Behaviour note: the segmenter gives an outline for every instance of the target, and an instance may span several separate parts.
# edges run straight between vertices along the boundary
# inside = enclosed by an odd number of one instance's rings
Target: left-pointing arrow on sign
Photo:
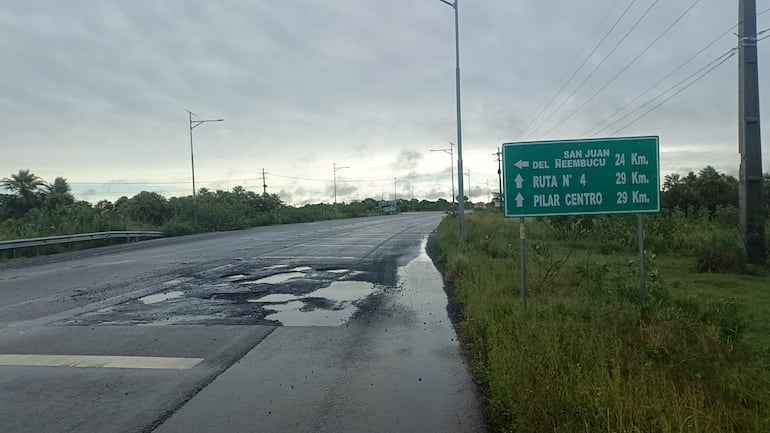
[[[516,197],[515,196],[516,203],[519,208],[523,207],[524,197],[520,194],[522,193],[518,193]]]
[[[529,161],[518,160],[514,165],[518,168],[520,169],[529,167]]]
[[[516,188],[519,189],[521,189],[523,185],[524,180],[518,173],[516,177],[514,180],[516,184]]]

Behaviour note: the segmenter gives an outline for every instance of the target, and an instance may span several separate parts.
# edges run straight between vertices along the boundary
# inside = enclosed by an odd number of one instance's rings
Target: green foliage
[[[40,201],[38,194],[40,188],[46,183],[37,176],[31,173],[29,169],[19,170],[19,171],[8,178],[0,179],[0,186],[10,191],[15,194],[6,202],[7,212],[13,216],[20,216],[28,211],[37,207]]]
[[[157,193],[153,192],[142,191],[129,200],[126,206],[126,211],[129,217],[134,220],[154,225],[159,225],[163,224],[170,214],[170,212],[167,201],[164,197]]]
[[[328,219],[381,215],[380,202],[370,198],[349,203],[331,204],[311,204],[299,207],[287,206],[276,194],[259,194],[236,185],[231,191],[201,189],[194,200],[191,196],[166,198],[155,192],[143,191],[132,197],[122,197],[114,202],[103,200],[94,205],[74,199],[66,179],[58,176],[50,185],[27,170],[21,171],[2,180],[0,184],[14,194],[0,194],[0,239],[13,239],[114,230],[160,230],[172,236],[214,231],[233,230],[272,224],[306,222]],[[452,206],[441,198],[436,202],[411,200],[398,202],[400,211],[445,210]],[[22,252],[33,254],[50,250],[36,249]]]
[[[730,233],[715,233],[705,242],[697,248],[696,259],[696,270],[699,272],[732,272],[734,273],[743,272],[747,264],[742,241],[737,231]]]
[[[52,184],[45,185],[45,190],[42,195],[46,206],[55,208],[57,207],[70,205],[74,203],[74,198],[71,193],[71,189],[65,178],[57,177]]]
[[[768,360],[770,296],[757,297],[755,293],[767,293],[766,278],[737,276],[700,279],[700,274],[689,274],[681,263],[683,254],[692,255],[696,250],[678,250],[675,255],[662,257],[647,252],[648,296],[643,298],[638,289],[638,268],[634,255],[627,254],[637,227],[633,218],[596,218],[591,230],[578,235],[578,242],[548,241],[544,238],[571,238],[549,223],[527,220],[530,282],[537,280],[539,262],[566,261],[547,281],[545,290],[530,290],[529,306],[525,312],[518,303],[518,266],[514,256],[497,253],[495,232],[505,242],[515,242],[519,235],[512,224],[495,215],[473,215],[468,218],[466,243],[457,244],[456,221],[450,216],[440,224],[436,235],[440,258],[463,306],[462,337],[485,392],[489,425],[494,432],[684,432],[701,433],[770,431],[770,364]],[[705,237],[690,233],[711,226],[705,236],[728,233],[728,229],[707,214],[687,217],[683,211],[660,218],[647,217],[657,243],[664,244],[666,231],[675,240],[675,248],[690,248]],[[734,281],[749,277],[757,289],[749,302],[763,304],[763,311],[748,317],[746,304],[728,296],[729,290],[714,288],[712,281]],[[676,276],[676,284],[668,283],[659,266],[667,265],[666,274]],[[601,255],[599,249],[615,249],[611,255]],[[682,280],[692,284],[682,288]]]

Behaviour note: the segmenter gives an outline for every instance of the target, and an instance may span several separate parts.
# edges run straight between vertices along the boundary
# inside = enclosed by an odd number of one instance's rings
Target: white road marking
[[[81,355],[43,355],[21,354],[0,354],[0,366],[37,366],[60,367],[95,368],[151,369],[170,369],[183,370],[190,369],[201,362],[203,358],[155,357],[133,356],[103,356]]]
[[[273,255],[268,253],[260,257],[261,258],[279,259],[292,260],[361,260],[361,258],[353,257],[341,256],[303,256],[299,255],[293,256],[289,256]]]

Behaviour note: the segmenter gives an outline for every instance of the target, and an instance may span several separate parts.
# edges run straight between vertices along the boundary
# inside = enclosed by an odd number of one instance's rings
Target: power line
[[[584,136],[588,135],[593,136],[598,135],[601,131],[605,130],[617,121],[615,121],[600,129],[596,130],[615,116],[620,113],[644,96],[684,67],[701,54],[733,30],[739,24],[735,24],[714,39],[678,66],[634,98],[632,100],[616,111],[590,130],[583,134]]]
[[[652,85],[638,95],[629,102],[624,105],[593,128],[582,134],[584,136],[589,136],[593,137],[598,135],[603,131],[608,129],[613,125],[626,118],[651,102],[645,103],[639,108],[610,123],[603,127],[602,126],[610,120],[647,94],[667,79],[680,70],[705,51],[711,47],[722,38],[739,26],[741,22],[739,22],[727,29],[690,57]],[[757,17],[770,11],[770,8],[767,8],[757,13]],[[762,32],[770,31],[769,28]],[[722,56],[720,56],[715,62],[719,60]],[[764,39],[762,38],[757,41]]]
[[[683,12],[662,32],[652,41],[638,54],[608,81],[580,105],[572,111],[554,126],[545,133],[546,136],[560,126],[594,99],[626,71],[654,45],[688,14],[701,0],[696,0]]]
[[[577,92],[598,70],[615,51],[638,26],[641,22],[649,13],[652,9],[660,0],[655,0],[636,21],[631,27],[604,57],[600,62],[584,79],[572,92],[546,120],[546,121],[539,126],[535,131],[541,127],[561,109]]]
[[[573,74],[568,81],[564,84],[560,90],[549,102],[546,107],[548,107],[567,86],[572,79],[576,75],[599,48],[610,34],[611,34],[620,22],[626,15],[637,0],[632,0],[626,8],[616,20],[610,28],[596,45],[589,55],[584,60],[580,67]],[[553,117],[566,102],[570,99],[571,95],[562,101],[560,105],[546,117],[546,119],[542,122],[532,131],[531,135],[545,124]]]
[[[109,182],[66,182],[70,185],[167,185],[188,184],[191,182],[189,181],[168,181],[162,182],[158,181],[134,182],[125,182],[121,181]],[[241,178],[239,179],[226,179],[206,180],[198,181],[201,182],[209,183],[226,182],[249,181],[256,181],[262,178]]]
[[[597,135],[601,132],[608,129],[653,103],[658,99],[686,82],[703,71],[707,69],[716,63],[720,62],[725,57],[730,58],[734,53],[736,48],[732,48],[726,52],[681,80],[655,96],[643,104],[621,117],[611,122],[604,127],[597,131],[594,135]]]
[[[729,55],[716,64],[692,81],[653,107],[620,128],[609,134],[613,136],[630,126],[656,109],[694,84],[727,61],[735,55],[736,49],[732,49]]]
[[[612,31],[635,1],[633,0],[624,13],[594,47],[590,54],[584,58],[582,62],[563,84],[561,87],[542,108],[530,122],[526,126],[521,133],[520,138],[524,136],[529,129],[540,117],[553,102],[563,91],[576,75],[580,72],[587,62],[593,55]],[[578,57],[586,48],[594,38],[619,2],[619,0],[616,0],[604,16],[594,31],[591,37],[587,40],[585,45],[578,51],[567,69],[571,69]]]

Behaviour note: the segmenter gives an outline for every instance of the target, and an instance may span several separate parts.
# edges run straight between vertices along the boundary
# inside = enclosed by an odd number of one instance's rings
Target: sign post
[[[641,291],[646,294],[644,269],[643,224],[642,213],[659,212],[660,206],[659,138],[655,136],[639,137],[507,143],[503,145],[504,213],[505,217],[520,218],[522,226],[524,217],[546,216],[633,213],[639,214],[638,221]],[[526,273],[523,260],[520,272]],[[526,294],[526,288],[520,288],[521,293]],[[522,231],[522,249],[524,248]]]

